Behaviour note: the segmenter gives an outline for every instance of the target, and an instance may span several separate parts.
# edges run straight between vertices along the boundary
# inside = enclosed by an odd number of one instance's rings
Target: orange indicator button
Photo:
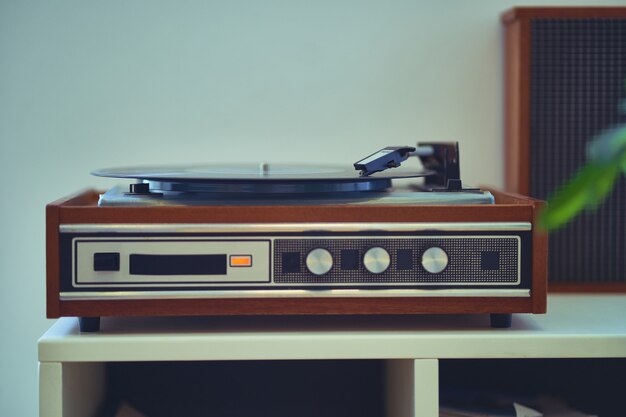
[[[229,260],[230,267],[251,267],[252,265],[252,255],[230,255]]]

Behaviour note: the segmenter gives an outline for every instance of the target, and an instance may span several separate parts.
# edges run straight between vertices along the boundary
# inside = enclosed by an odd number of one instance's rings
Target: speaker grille
[[[403,239],[278,239],[274,241],[274,281],[278,283],[322,284],[348,283],[371,284],[449,284],[453,283],[461,285],[474,284],[517,284],[521,274],[520,243],[518,237],[442,237]],[[307,253],[315,248],[324,248],[330,252],[334,260],[333,268],[326,275],[316,276],[306,270],[305,263]],[[390,267],[382,274],[371,274],[364,269],[361,260],[364,253],[371,247],[384,247],[390,254]],[[440,247],[448,254],[449,263],[446,269],[437,274],[429,273],[421,267],[421,256],[429,247]],[[300,267],[297,271],[285,272],[282,253],[295,253],[300,257]],[[356,268],[341,269],[341,259],[345,250],[355,251],[359,260]],[[408,269],[398,268],[398,251],[410,251],[410,262],[412,266]],[[495,268],[485,266],[482,258],[485,253],[497,253],[499,260]]]
[[[530,165],[531,178],[530,191],[533,197],[545,199],[586,161],[586,144],[596,135],[606,129],[626,121],[620,104],[626,99],[626,19],[535,19],[531,20]],[[564,229],[550,236],[549,277],[552,282],[626,282],[626,182],[622,174],[612,194],[597,211],[585,213]]]

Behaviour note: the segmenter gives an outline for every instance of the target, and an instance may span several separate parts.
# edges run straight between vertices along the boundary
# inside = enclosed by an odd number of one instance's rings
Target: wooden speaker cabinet
[[[505,92],[506,190],[545,200],[586,161],[586,144],[604,129],[626,122],[626,112],[623,106],[626,99],[626,7],[550,8],[515,8],[503,14],[501,19],[505,29]],[[550,235],[549,286],[550,290],[599,291],[626,291],[626,182],[622,174],[612,193],[598,210],[584,213],[568,226]]]

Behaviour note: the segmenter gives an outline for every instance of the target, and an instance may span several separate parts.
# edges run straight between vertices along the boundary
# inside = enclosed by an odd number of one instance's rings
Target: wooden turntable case
[[[401,222],[474,222],[531,222],[533,226],[543,203],[535,199],[492,191],[496,200],[494,205],[362,206],[332,205],[324,206],[277,206],[239,207],[225,206],[209,207],[187,206],[145,207],[97,207],[98,193],[94,190],[88,190],[54,202],[46,206],[47,250],[47,317],[54,318],[65,316],[90,317],[99,316],[176,316],[275,315],[346,315],[477,313],[546,313],[547,238],[545,234],[533,227],[532,232],[532,277],[530,297],[453,297],[295,298],[131,300],[60,300],[59,226],[66,224],[216,223],[285,223],[328,222]]]

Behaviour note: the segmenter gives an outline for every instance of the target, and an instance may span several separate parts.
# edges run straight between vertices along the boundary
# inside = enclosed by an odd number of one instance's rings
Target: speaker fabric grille
[[[621,105],[626,98],[626,19],[533,19],[531,24],[530,123],[530,195],[544,200],[561,184],[569,178],[586,160],[586,144],[604,130],[626,121]],[[564,229],[549,236],[549,279],[554,282],[626,282],[626,182],[621,174],[613,192],[597,211],[585,213]]]
[[[478,237],[464,238],[454,237],[402,239],[278,239],[274,241],[274,281],[278,283],[325,284],[340,284],[354,283],[365,284],[408,284],[412,283],[447,284],[453,283],[461,285],[474,284],[516,284],[519,278],[521,265],[519,257],[520,245],[518,237]],[[385,272],[378,274],[369,273],[363,267],[361,260],[365,252],[371,247],[383,247],[390,253],[390,266]],[[332,269],[326,274],[319,276],[314,275],[306,269],[306,255],[315,248],[324,248],[330,252],[334,261]],[[428,273],[421,265],[421,256],[429,247],[438,247],[443,249],[449,257],[449,264],[442,272],[435,274]],[[355,268],[342,269],[342,256],[348,251],[355,251],[360,260]],[[285,269],[283,253],[296,254],[300,255],[299,270]],[[484,263],[481,258],[486,254],[498,253],[497,267],[483,268]],[[402,267],[409,262],[398,262],[398,256],[402,257],[409,252],[412,268],[408,269]]]

